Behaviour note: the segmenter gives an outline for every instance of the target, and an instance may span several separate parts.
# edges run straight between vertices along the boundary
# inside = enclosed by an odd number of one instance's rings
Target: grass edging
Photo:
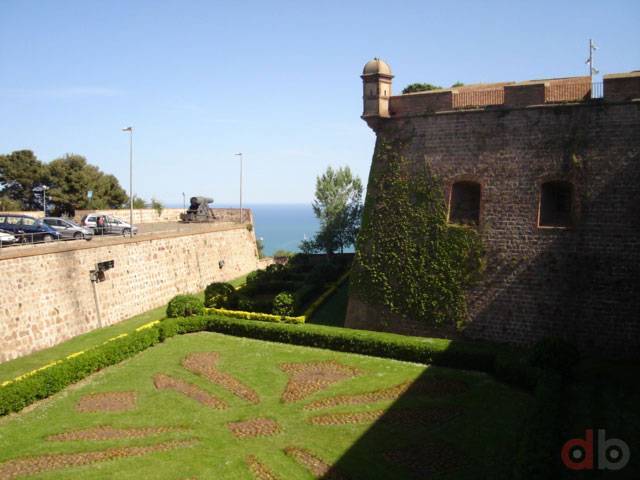
[[[302,324],[305,323],[306,317],[304,316],[299,316],[295,317],[291,316],[270,314],[258,312],[253,312],[236,310],[232,310],[221,308],[205,308],[205,313],[219,314],[228,317],[247,320],[277,323]]]
[[[442,366],[495,373],[496,357],[504,351],[500,345],[463,343],[444,339],[435,339],[317,325],[296,325],[280,323],[271,323],[229,318],[219,315],[206,315],[183,318],[172,318],[148,323],[127,334],[121,334],[94,348],[72,354],[63,359],[21,376],[0,388],[0,416],[19,411],[35,401],[46,398],[91,374],[128,358],[175,335],[204,331],[218,332],[224,334],[367,355]]]
[[[333,283],[306,309],[302,315],[298,316],[291,316],[270,314],[261,312],[256,312],[218,308],[205,307],[204,311],[208,314],[219,314],[228,317],[247,320],[251,320],[275,323],[304,324],[313,314],[337,289],[349,276],[351,272],[345,272],[337,281]]]
[[[334,293],[341,284],[349,278],[351,272],[347,271],[312,303],[304,312],[303,315],[305,319],[309,319],[322,304]]]

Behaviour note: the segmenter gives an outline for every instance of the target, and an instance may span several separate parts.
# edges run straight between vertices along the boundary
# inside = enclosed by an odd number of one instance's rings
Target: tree
[[[324,250],[328,255],[338,250],[343,254],[344,248],[354,244],[356,239],[360,223],[362,208],[362,194],[363,188],[360,179],[352,174],[349,167],[339,168],[335,170],[329,166],[323,175],[317,177],[315,197],[312,207],[316,216],[320,221],[321,226],[313,241],[317,248]]]
[[[91,204],[92,208],[120,208],[125,203],[128,198],[126,193],[115,176],[108,174],[102,174],[97,180]],[[98,206],[94,206],[95,200],[104,204],[105,205]]]
[[[77,208],[119,208],[128,197],[114,175],[106,175],[80,155],[68,154],[54,160],[47,164],[42,162],[29,150],[23,150],[0,156],[0,196],[7,201],[19,202],[20,208],[30,210],[43,208],[42,194],[33,191],[44,184],[49,188],[47,195],[47,205],[51,205],[57,214],[73,214]],[[88,197],[89,190],[94,193],[90,202]]]
[[[152,197],[151,202],[151,208],[155,210],[157,212],[158,216],[161,216],[164,206],[161,201],[158,200]]]
[[[264,258],[264,242],[262,238],[257,238],[256,241],[256,245],[258,253],[258,257],[261,259]]]
[[[424,91],[429,91],[442,89],[442,87],[427,83],[413,83],[404,88],[402,92],[403,94],[419,92]]]
[[[134,194],[133,201],[133,208],[136,209],[145,209],[146,207],[146,203],[144,199],[135,195]],[[127,201],[126,206],[129,206],[129,201],[127,198]]]
[[[3,195],[4,196],[0,196],[0,211],[18,211],[22,209],[22,203],[17,200],[12,199],[7,196]]]
[[[0,195],[8,200],[13,200],[19,203],[21,209],[30,210],[39,209],[42,207],[37,194],[32,190],[42,184],[45,172],[45,167],[41,161],[37,159],[33,152],[29,150],[22,150],[20,151],[15,151],[7,155],[0,155]]]
[[[55,206],[55,210],[60,214],[64,213],[72,215],[76,209],[91,208],[119,208],[127,197],[125,192],[120,185],[117,179],[112,175],[105,175],[98,167],[88,164],[85,157],[74,154],[68,154],[51,162],[46,166],[45,181],[50,188],[48,195]],[[88,199],[88,191],[93,191],[92,200]]]

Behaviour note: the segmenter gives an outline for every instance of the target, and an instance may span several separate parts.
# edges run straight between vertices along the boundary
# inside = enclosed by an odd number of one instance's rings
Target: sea
[[[257,238],[262,239],[264,246],[264,254],[269,257],[278,250],[286,250],[298,253],[301,240],[313,238],[319,228],[319,223],[314,214],[311,204],[248,204],[244,207],[251,209],[253,213]],[[218,204],[213,203],[213,208],[238,208],[238,205]],[[181,208],[183,205],[170,205],[174,208]]]
[[[310,204],[256,204],[247,206],[253,213],[256,233],[256,237],[262,240],[264,247],[264,254],[270,256],[278,250],[299,251],[299,245],[302,240],[312,238],[319,229],[319,223]]]

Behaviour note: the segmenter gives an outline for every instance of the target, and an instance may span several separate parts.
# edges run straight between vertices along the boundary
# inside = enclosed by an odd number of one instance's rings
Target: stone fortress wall
[[[463,335],[474,338],[529,344],[545,336],[562,336],[586,349],[636,356],[640,343],[640,219],[637,210],[640,200],[640,72],[604,76],[604,98],[591,98],[591,85],[589,77],[487,85],[391,96],[391,71],[386,67],[364,75],[365,107],[363,118],[377,134],[377,146],[402,138],[404,146],[400,154],[409,160],[411,171],[422,171],[427,164],[441,182],[445,203],[449,209],[453,184],[461,181],[479,184],[480,198],[478,231],[487,252],[487,268],[479,285],[466,293],[470,321]],[[351,295],[346,326],[428,335],[429,328]],[[542,183],[558,180],[572,185],[573,222],[564,228],[544,227],[539,222]]]
[[[116,237],[99,242],[70,242],[41,249],[16,248],[7,250],[0,259],[0,292],[0,363],[59,343],[75,336],[103,326],[110,325],[148,310],[165,304],[176,294],[200,291],[213,281],[227,281],[264,266],[264,262],[258,260],[254,229],[248,224],[200,225],[191,233],[158,233],[142,238],[128,238]],[[97,263],[113,260],[115,267],[105,272],[105,281],[93,283],[90,278],[90,271],[95,269]]]

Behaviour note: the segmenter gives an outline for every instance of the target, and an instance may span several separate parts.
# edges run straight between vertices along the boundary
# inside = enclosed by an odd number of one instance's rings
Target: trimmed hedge
[[[294,312],[294,298],[292,294],[288,292],[282,292],[274,297],[273,302],[273,308],[272,313],[275,315],[292,316]]]
[[[552,371],[541,374],[534,392],[535,404],[524,425],[524,430],[517,453],[515,475],[515,480],[544,480],[561,477],[560,453],[562,444],[562,425],[565,418],[564,392],[562,375]]]
[[[166,313],[167,317],[171,318],[195,315],[200,315],[204,314],[204,304],[201,299],[194,295],[177,295],[171,299],[167,306]]]
[[[154,327],[124,335],[78,355],[54,364],[31,375],[0,388],[0,416],[19,411],[35,401],[46,398],[62,390],[66,387],[108,366],[116,364],[160,342],[160,330]]]
[[[207,313],[224,315],[226,317],[248,320],[266,322],[277,323],[300,324],[305,323],[305,316],[297,316],[297,317],[264,313],[245,311],[229,310],[218,308],[205,309]]]
[[[283,323],[272,323],[226,318],[220,315],[214,314],[207,317],[168,319],[161,322],[161,328],[166,327],[170,332],[175,329],[179,333],[185,333],[183,329],[190,329],[192,322],[196,322],[206,330],[230,335],[333,350],[401,360],[445,366],[455,368],[493,372],[497,353],[501,348],[493,344],[473,344],[441,339],[410,337],[394,334],[308,324],[303,325],[291,325]]]
[[[237,307],[239,298],[235,288],[230,283],[222,282],[214,282],[207,286],[204,293],[204,306],[210,308],[221,308],[232,309]]]
[[[44,369],[37,370],[24,377],[0,388],[0,416],[15,412],[36,401],[47,397],[101,369],[115,364],[175,335],[204,331],[209,331],[230,335],[373,356],[498,374],[500,361],[506,364],[509,357],[513,360],[515,352],[500,345],[485,343],[468,343],[449,340],[405,336],[394,334],[316,325],[301,325],[282,323],[288,321],[303,322],[305,317],[284,317],[246,312],[229,311],[225,315],[242,313],[250,317],[273,317],[277,320],[257,321],[224,317],[219,314],[200,316],[168,318],[158,323],[153,322],[129,334],[124,334],[90,350],[73,355]],[[526,378],[527,382],[531,381],[532,370],[523,368],[519,375],[516,366],[509,372],[512,379]]]

